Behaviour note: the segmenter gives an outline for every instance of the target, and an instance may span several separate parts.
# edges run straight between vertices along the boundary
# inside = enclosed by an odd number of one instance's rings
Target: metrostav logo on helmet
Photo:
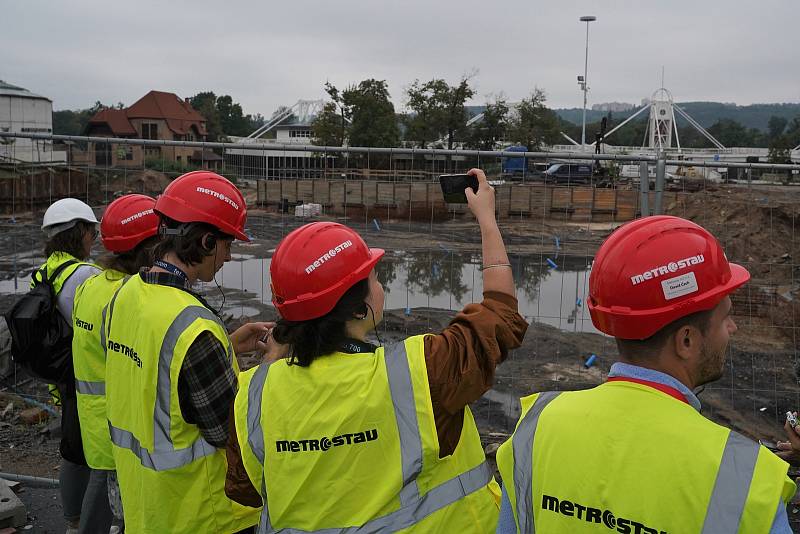
[[[340,252],[348,247],[352,246],[352,240],[347,240],[332,248],[322,255],[316,260],[305,268],[305,273],[310,274],[317,268],[318,268],[327,261],[334,257]]]
[[[150,214],[154,213],[153,208],[141,211],[121,220],[120,223],[124,225]]]
[[[669,262],[668,263],[651,269],[630,277],[632,285],[636,285],[647,280],[654,279],[667,274],[676,272],[689,266],[703,263],[705,260],[703,254],[698,254],[687,258]]]
[[[203,187],[198,186],[195,191],[206,194],[221,200],[232,206],[234,209],[239,210],[239,205],[234,201],[226,195],[211,189]]]

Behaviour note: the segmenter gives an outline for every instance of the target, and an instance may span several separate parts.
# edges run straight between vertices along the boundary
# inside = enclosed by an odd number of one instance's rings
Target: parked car
[[[589,183],[592,177],[594,167],[590,164],[579,163],[581,164],[569,163],[557,163],[552,165],[544,172],[545,182],[570,184],[575,183]]]

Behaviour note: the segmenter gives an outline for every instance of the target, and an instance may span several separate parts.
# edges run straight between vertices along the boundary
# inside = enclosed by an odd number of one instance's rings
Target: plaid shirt
[[[213,334],[204,330],[194,341],[187,351],[178,378],[178,395],[181,412],[187,423],[197,425],[202,435],[208,443],[219,448],[224,447],[228,438],[230,408],[238,388],[237,379],[229,360],[225,348]],[[196,297],[205,305],[205,301],[192,291],[188,281],[174,274],[162,272],[152,272],[143,268],[140,274],[144,282],[172,287],[189,292]]]

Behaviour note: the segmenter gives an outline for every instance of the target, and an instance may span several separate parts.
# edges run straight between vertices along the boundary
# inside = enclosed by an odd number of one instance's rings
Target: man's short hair
[[[713,309],[701,311],[680,318],[670,323],[648,338],[640,340],[615,338],[620,355],[626,359],[634,361],[642,361],[655,356],[675,334],[681,328],[685,326],[693,326],[705,334],[709,326]]]

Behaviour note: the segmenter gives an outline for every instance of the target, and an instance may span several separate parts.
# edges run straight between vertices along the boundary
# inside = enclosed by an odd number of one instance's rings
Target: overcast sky
[[[368,78],[386,79],[398,112],[404,106],[404,89],[413,81],[441,77],[454,84],[464,74],[474,73],[475,104],[485,104],[487,97],[501,92],[512,102],[526,96],[535,85],[545,90],[551,107],[580,107],[583,100],[575,79],[584,67],[585,25],[577,20],[582,15],[596,15],[589,35],[589,104],[614,101],[638,103],[660,86],[662,65],[665,69],[665,84],[679,102],[703,100],[739,103],[800,102],[800,0],[525,1],[487,2],[460,0],[213,1],[76,1],[0,0],[0,78],[53,99],[55,109],[85,108],[97,101],[130,104],[152,89],[174,92],[183,97],[207,90],[230,95],[242,104],[246,113],[271,114],[277,106],[324,97],[323,84],[328,80],[340,87]]]

